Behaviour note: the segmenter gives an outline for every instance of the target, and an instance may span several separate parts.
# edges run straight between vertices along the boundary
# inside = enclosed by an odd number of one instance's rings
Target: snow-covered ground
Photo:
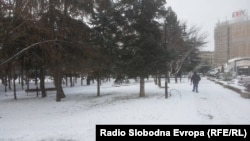
[[[103,83],[101,87],[101,96],[97,97],[95,84],[81,86],[77,85],[74,87],[65,87],[66,99],[60,102],[55,102],[55,92],[49,92],[47,98],[37,98],[35,93],[29,93],[28,95],[22,91],[18,91],[18,100],[13,100],[13,92],[4,93],[2,84],[0,87],[0,141],[95,141],[95,126],[98,124],[250,124],[250,99],[243,98],[237,93],[231,90],[223,88],[221,85],[216,84],[204,77],[199,84],[199,93],[192,93],[192,87],[185,77],[182,82],[177,84],[173,82],[169,84],[172,94],[167,100],[164,95],[164,88],[160,88],[154,84],[153,79],[146,80],[146,97],[142,98],[139,97],[139,83],[133,81],[128,85],[118,86],[114,86],[112,82]]]

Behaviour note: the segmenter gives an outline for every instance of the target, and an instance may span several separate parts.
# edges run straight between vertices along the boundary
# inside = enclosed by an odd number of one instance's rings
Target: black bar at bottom
[[[141,139],[157,139],[157,141],[165,140],[180,139],[185,139],[185,141],[214,141],[227,139],[231,139],[241,141],[250,141],[250,136],[250,125],[96,125],[96,141],[101,141],[105,140],[112,141],[116,141],[120,139],[129,139],[129,141],[137,141]]]

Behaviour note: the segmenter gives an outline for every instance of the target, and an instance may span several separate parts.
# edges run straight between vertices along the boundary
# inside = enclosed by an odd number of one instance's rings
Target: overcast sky
[[[228,20],[233,20],[232,16],[233,12],[241,10],[246,10],[248,14],[249,17],[250,15],[250,0],[167,0],[167,6],[171,6],[172,8],[176,13],[180,21],[185,22],[186,22],[188,27],[195,25],[196,26],[201,27],[201,32],[206,32],[208,33],[208,37],[207,39],[208,43],[205,48],[205,50],[209,50],[213,51],[214,49],[214,28],[216,24],[218,21],[222,22]]]

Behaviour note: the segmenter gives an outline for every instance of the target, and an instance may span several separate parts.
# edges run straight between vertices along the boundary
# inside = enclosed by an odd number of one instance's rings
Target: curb
[[[236,92],[240,94],[241,96],[241,97],[245,98],[250,99],[250,92],[245,91],[240,89],[227,84],[225,84],[223,83],[210,78],[207,78],[207,79],[216,83],[217,84],[221,85],[225,88],[227,88]]]

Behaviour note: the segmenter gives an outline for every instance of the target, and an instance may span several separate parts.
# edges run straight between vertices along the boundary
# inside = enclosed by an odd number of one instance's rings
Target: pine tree
[[[115,53],[118,46],[117,45],[117,38],[119,34],[119,30],[117,25],[116,16],[115,3],[114,3],[110,0],[97,0],[96,2],[95,13],[92,17],[91,22],[93,33],[92,39],[93,46],[97,49],[96,56],[93,57],[92,70],[93,71],[91,75],[95,77],[97,81],[97,96],[100,96],[100,80],[101,78],[110,77],[111,73],[115,72],[113,70],[116,59],[115,58],[116,54]]]
[[[1,17],[6,21],[4,24],[9,26],[3,26],[2,30],[4,34],[2,40],[4,56],[0,56],[3,61],[1,65],[12,62],[16,57],[20,57],[16,66],[26,66],[28,71],[37,67],[40,71],[40,80],[44,79],[44,70],[46,69],[54,73],[55,81],[55,85],[57,89],[57,101],[66,96],[65,95],[62,89],[61,82],[63,76],[64,70],[67,70],[72,66],[65,63],[66,62],[74,57],[74,64],[79,64],[82,59],[81,58],[85,50],[90,31],[88,27],[82,21],[76,20],[81,15],[85,15],[93,10],[93,1],[89,0],[83,1],[75,1],[63,0],[63,4],[61,0],[52,1],[54,0],[28,1],[23,0],[17,1],[12,0],[8,1],[1,1],[1,11],[5,17]],[[11,69],[11,65],[5,65],[5,68]],[[43,90],[44,85],[42,80],[41,89]],[[8,5],[14,5],[8,7],[3,3],[8,3]],[[46,96],[46,93],[42,92],[42,97]],[[39,66],[35,64],[40,64],[40,68]],[[20,69],[16,67],[15,70]],[[34,56],[30,56],[31,53]]]
[[[130,77],[140,77],[140,97],[145,97],[145,92],[144,79],[155,72],[156,72],[159,64],[158,62],[162,59],[163,54],[164,56],[164,51],[161,43],[162,41],[162,35],[160,29],[160,23],[155,19],[160,18],[165,15],[165,10],[164,6],[165,4],[165,0],[140,0],[126,1],[121,0],[119,5],[124,16],[126,21],[126,25],[124,25],[124,31],[123,50],[127,52],[123,55],[123,61],[125,66],[125,70],[123,73],[127,74]]]

